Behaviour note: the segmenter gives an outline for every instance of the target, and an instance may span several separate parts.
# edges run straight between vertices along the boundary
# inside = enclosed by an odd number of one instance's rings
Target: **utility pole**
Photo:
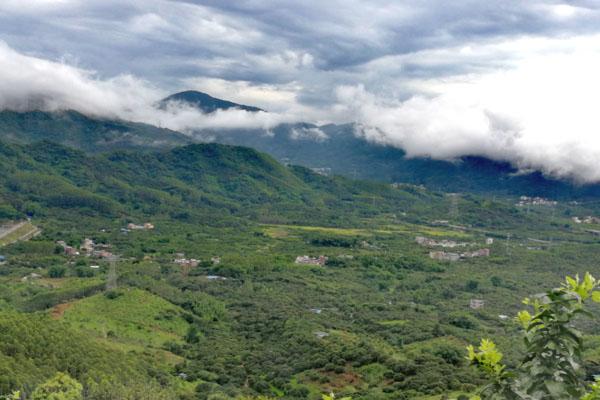
[[[106,289],[109,290],[113,290],[117,288],[117,281],[118,277],[117,270],[117,266],[118,256],[114,255],[112,255],[108,257],[108,259],[110,264],[109,269],[107,276]]]
[[[458,212],[459,214],[458,208],[458,204],[459,196],[461,196],[457,193],[451,193],[447,195],[450,197],[450,203],[449,216],[454,219],[456,220],[458,217]]]

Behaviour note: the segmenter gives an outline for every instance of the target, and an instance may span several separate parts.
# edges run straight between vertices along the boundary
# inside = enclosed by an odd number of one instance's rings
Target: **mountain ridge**
[[[194,107],[205,113],[211,113],[220,110],[238,109],[250,112],[265,112],[265,110],[257,107],[245,105],[213,97],[206,93],[192,90],[187,90],[170,95],[159,102],[159,108],[164,109],[168,106],[169,103],[183,103]]]
[[[387,183],[406,183],[423,186],[436,191],[518,196],[523,195],[562,198],[600,197],[600,184],[579,185],[565,180],[551,178],[538,171],[521,173],[508,162],[500,162],[477,156],[465,156],[453,162],[424,158],[408,158],[402,149],[375,143],[355,134],[355,124],[329,124],[320,126],[308,123],[287,123],[276,126],[268,131],[263,129],[209,129],[197,130],[188,135],[146,124],[88,116],[76,111],[47,112],[37,111],[24,112],[0,111],[0,139],[9,142],[25,144],[48,140],[93,154],[118,150],[161,150],[201,142],[213,142],[231,145],[250,147],[269,154],[282,163],[301,165],[319,172]]]

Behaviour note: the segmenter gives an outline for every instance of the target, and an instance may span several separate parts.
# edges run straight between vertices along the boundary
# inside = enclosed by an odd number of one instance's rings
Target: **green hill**
[[[355,134],[357,127],[353,124],[319,126],[305,123],[292,124],[282,124],[268,131],[258,129],[202,130],[196,132],[196,139],[208,138],[217,142],[251,147],[269,154],[280,161],[318,169],[323,172],[342,175],[351,178],[391,183],[398,182],[424,186],[432,190],[448,192],[465,192],[482,194],[544,196],[554,198],[597,198],[600,194],[600,185],[580,185],[546,176],[539,171],[521,173],[508,162],[496,161],[483,157],[465,155],[453,161],[437,160],[425,157],[408,158],[403,150],[399,148],[366,140],[363,136]]]
[[[92,153],[96,153],[120,149],[157,149],[173,147],[190,143],[190,139],[181,133],[144,124],[125,121],[87,116],[75,111],[47,112],[38,111],[24,112],[18,112],[5,110],[0,112],[0,140],[18,143],[29,143],[46,140],[51,141]]]
[[[388,185],[352,181],[339,177],[331,178],[323,177],[301,167],[285,167],[270,157],[248,148],[211,144],[196,144],[165,151],[140,153],[123,151],[93,156],[49,142],[37,142],[29,145],[0,144],[0,166],[4,172],[0,185],[0,194],[8,204],[23,213],[34,215],[74,209],[97,216],[160,215],[181,220],[219,220],[208,216],[233,217],[245,217],[264,222],[309,221],[331,224],[371,215],[375,210],[391,212],[424,206],[413,201],[424,196],[430,197],[432,207],[441,198],[414,191],[394,189]]]

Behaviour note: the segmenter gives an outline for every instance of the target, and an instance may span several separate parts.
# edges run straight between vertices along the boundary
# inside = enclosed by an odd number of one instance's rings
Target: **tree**
[[[52,278],[60,278],[64,277],[66,270],[63,266],[53,266],[49,268],[48,273],[49,277]]]
[[[55,376],[44,383],[38,386],[32,394],[31,400],[83,400],[82,392],[83,388],[81,384],[76,380],[64,373],[57,373]]]
[[[486,374],[491,380],[490,384],[483,388],[480,393],[481,398],[491,400],[506,400],[571,399],[594,400],[600,399],[600,383],[592,384],[590,392],[586,393],[586,386],[581,373],[583,342],[581,334],[572,324],[577,315],[590,315],[584,308],[586,301],[600,302],[600,291],[596,290],[599,284],[593,276],[586,272],[584,279],[568,277],[561,287],[547,291],[544,295],[538,296],[534,299],[525,299],[524,303],[532,308],[533,314],[526,310],[519,312],[516,319],[522,324],[526,352],[518,368],[511,372],[501,363],[502,355],[491,340],[483,339],[477,350],[472,346],[468,346],[469,360]]]

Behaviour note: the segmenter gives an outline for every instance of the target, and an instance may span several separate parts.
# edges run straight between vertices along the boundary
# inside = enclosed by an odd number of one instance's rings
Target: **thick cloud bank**
[[[220,111],[209,114],[204,114],[191,107],[179,104],[172,104],[165,110],[160,110],[155,107],[157,101],[169,94],[162,91],[145,81],[130,75],[121,75],[106,79],[99,78],[96,73],[65,64],[20,54],[0,41],[0,109],[8,109],[18,111],[40,110],[51,111],[73,109],[89,115],[143,122],[184,132],[191,129],[214,128],[259,128],[268,129],[291,118],[281,114],[260,112],[252,113],[239,110]]]
[[[403,148],[410,157],[424,156],[440,159],[453,159],[466,155],[478,155],[511,162],[523,170],[538,169],[550,175],[582,182],[600,182],[600,113],[597,109],[600,93],[600,35],[551,40],[529,39],[455,49],[428,50],[408,56],[410,63],[422,63],[434,68],[437,63],[466,63],[470,60],[508,54],[501,67],[439,78],[407,79],[405,84],[413,94],[398,98],[358,85],[338,85],[330,105],[300,108],[294,101],[294,86],[275,87],[230,85],[225,81],[209,81],[216,88],[231,88],[248,95],[266,93],[281,104],[288,99],[290,105],[280,113],[249,113],[238,109],[205,114],[186,106],[173,104],[165,110],[156,109],[156,102],[168,94],[145,80],[127,74],[105,79],[94,72],[63,63],[21,54],[0,41],[0,109],[27,110],[37,109],[48,110],[74,109],[90,115],[144,122],[181,131],[209,128],[261,128],[267,130],[281,122],[306,121],[357,122],[357,134],[372,140]],[[327,140],[326,136],[317,128],[307,132],[294,132],[296,139]],[[378,60],[379,66],[404,65],[408,63],[406,56]]]
[[[515,60],[512,67],[495,71],[457,76],[450,79],[424,81],[420,83],[421,94],[413,96],[404,101],[391,101],[379,98],[361,86],[344,86],[337,89],[337,97],[349,115],[353,115],[362,124],[357,133],[369,139],[404,148],[409,156],[426,156],[439,159],[451,159],[466,155],[481,155],[497,160],[507,160],[522,169],[538,169],[552,176],[573,179],[580,182],[596,182],[600,181],[600,80],[600,36],[567,40],[553,44],[551,52],[546,43],[538,48],[539,43],[525,42],[519,45],[528,47],[528,57]],[[562,45],[565,50],[556,50]]]

